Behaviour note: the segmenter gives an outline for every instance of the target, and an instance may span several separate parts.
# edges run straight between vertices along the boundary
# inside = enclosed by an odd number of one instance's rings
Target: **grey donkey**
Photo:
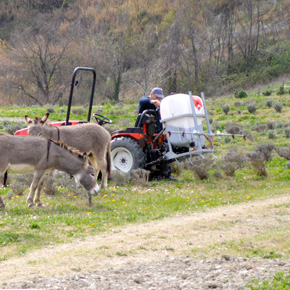
[[[100,191],[94,175],[94,169],[88,163],[86,154],[83,154],[74,148],[71,148],[62,143],[38,137],[26,136],[22,136],[0,135],[0,174],[3,175],[7,170],[11,172],[23,174],[34,172],[33,180],[30,188],[30,192],[27,199],[28,205],[29,207],[33,207],[34,203],[38,206],[42,206],[40,199],[40,193],[43,179],[46,173],[48,173],[54,170],[59,170],[65,172],[74,177],[76,181],[88,191],[89,197],[89,204],[92,204],[91,194],[95,195]],[[0,206],[5,207],[3,202],[1,199]]]
[[[98,177],[100,170],[102,174],[101,190],[107,187],[108,178],[111,174],[111,136],[107,130],[99,125],[94,123],[86,123],[70,126],[53,126],[47,122],[50,113],[46,113],[43,118],[36,117],[32,120],[28,115],[24,116],[29,128],[28,134],[34,136],[39,136],[57,141],[62,141],[69,146],[76,148],[82,152],[86,152],[88,154],[90,163],[95,170],[95,176]]]

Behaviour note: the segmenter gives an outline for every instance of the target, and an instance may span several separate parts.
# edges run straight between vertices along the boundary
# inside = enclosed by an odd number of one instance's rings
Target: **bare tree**
[[[236,10],[237,19],[239,27],[237,29],[235,35],[235,41],[243,56],[246,61],[250,63],[253,56],[258,52],[261,28],[262,16],[260,12],[261,6],[261,0],[242,0],[241,10]]]
[[[19,97],[24,96],[33,103],[36,103],[40,105],[49,104],[56,104],[61,98],[66,87],[63,79],[61,62],[63,61],[64,55],[70,44],[69,40],[61,42],[51,33],[35,33],[35,31],[30,30],[22,34],[21,37],[15,39],[9,51],[5,51],[6,57],[8,60],[5,66],[1,68],[2,81],[16,93]]]

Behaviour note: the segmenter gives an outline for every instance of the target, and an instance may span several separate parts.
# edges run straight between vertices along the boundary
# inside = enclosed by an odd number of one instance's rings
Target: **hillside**
[[[237,89],[247,89],[258,84],[266,84],[289,73],[290,62],[289,39],[290,0],[276,0],[258,1],[254,0],[230,1],[226,0],[212,1],[175,0],[171,1],[96,0],[92,1],[69,0],[39,1],[25,0],[20,6],[16,0],[5,0],[0,2],[0,37],[1,41],[0,50],[0,99],[2,105],[29,105],[62,104],[67,102],[71,73],[76,66],[90,66],[97,70],[97,80],[96,93],[101,100],[118,101],[136,100],[155,86],[162,86],[166,94],[173,92],[203,91],[209,96],[219,96],[225,93],[232,93]],[[83,104],[87,102],[86,95],[90,81],[86,76],[82,76],[77,88],[78,94],[77,102]]]

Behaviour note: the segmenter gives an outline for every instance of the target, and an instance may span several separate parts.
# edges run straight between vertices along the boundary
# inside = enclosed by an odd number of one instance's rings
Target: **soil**
[[[154,221],[144,224],[135,224],[124,227],[111,228],[108,232],[69,243],[55,245],[27,254],[22,257],[13,258],[0,262],[0,289],[102,289],[224,289],[246,289],[249,282],[256,278],[260,280],[271,279],[278,270],[288,273],[290,266],[290,260],[284,258],[270,259],[266,256],[262,258],[249,258],[233,256],[225,252],[227,244],[244,238],[251,243],[257,235],[270,232],[276,227],[289,225],[290,215],[288,208],[290,204],[290,195],[283,195],[263,200],[251,201],[240,204],[220,207],[198,212],[185,216],[177,216]],[[204,251],[194,251],[201,247]]]

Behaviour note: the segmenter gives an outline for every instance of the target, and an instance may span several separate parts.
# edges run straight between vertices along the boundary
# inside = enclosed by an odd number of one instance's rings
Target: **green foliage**
[[[277,93],[278,95],[282,95],[286,93],[285,88],[284,90],[284,86],[280,86],[278,92]]]
[[[271,281],[267,280],[261,281],[255,279],[252,283],[248,283],[247,286],[250,290],[285,290],[290,289],[290,271],[286,274],[283,272],[276,272],[272,280]]]
[[[249,105],[247,108],[249,112],[249,113],[254,114],[256,112],[257,108],[255,105]]]
[[[271,96],[272,92],[271,90],[268,90],[262,93],[264,96]]]
[[[275,108],[276,112],[281,113],[283,108],[283,105],[282,105],[278,103],[276,103],[274,107],[274,110]]]
[[[227,105],[223,105],[222,108],[224,113],[227,115],[230,110],[230,107]]]
[[[237,90],[234,92],[234,96],[237,98],[246,98],[247,97],[247,93],[243,90]]]
[[[273,101],[271,100],[267,100],[266,105],[267,107],[271,108],[273,105]]]

